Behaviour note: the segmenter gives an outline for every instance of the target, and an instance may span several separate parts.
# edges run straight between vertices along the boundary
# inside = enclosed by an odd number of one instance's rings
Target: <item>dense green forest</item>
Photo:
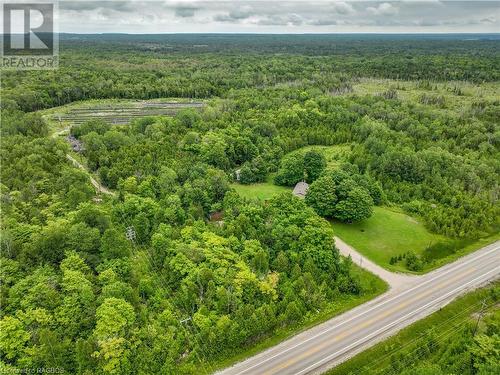
[[[499,195],[500,102],[498,88],[500,54],[497,40],[466,41],[458,39],[354,38],[270,36],[266,38],[201,36],[102,37],[65,35],[62,40],[59,71],[6,72],[2,77],[2,181],[0,365],[2,369],[56,367],[80,374],[210,373],[215,365],[273,335],[277,330],[296,327],[334,306],[383,291],[377,279],[359,271],[335,249],[330,217],[349,222],[370,217],[373,204],[395,204],[423,220],[428,229],[454,239],[471,240],[498,231],[500,214]],[[126,126],[115,126],[97,119],[71,128],[70,133],[85,147],[78,157],[113,194],[97,194],[85,171],[77,168],[66,158],[71,148],[38,111],[80,100],[114,98],[145,99],[174,97],[203,99],[203,109],[185,109],[174,115],[138,119]],[[261,181],[274,174],[276,184],[292,185],[305,178],[311,185],[311,193],[304,201],[286,192],[265,202],[243,199],[229,186],[239,168],[246,183]],[[336,145],[349,143],[353,151],[333,171],[317,153],[290,153],[308,145]],[[393,79],[391,86],[375,94],[355,94],[352,87],[365,78]],[[427,92],[411,101],[397,97],[398,82],[411,80]],[[467,85],[486,85],[482,97],[469,94]]]

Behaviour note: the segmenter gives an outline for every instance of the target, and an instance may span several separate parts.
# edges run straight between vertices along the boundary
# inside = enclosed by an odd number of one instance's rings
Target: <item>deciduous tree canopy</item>
[[[60,367],[77,374],[195,373],[204,364],[226,359],[281,329],[292,329],[333,307],[374,290],[352,271],[350,262],[340,257],[335,246],[331,224],[320,216],[351,222],[370,217],[372,204],[392,203],[420,217],[430,230],[452,237],[473,238],[497,230],[499,223],[498,186],[500,166],[499,102],[490,95],[493,83],[480,86],[484,97],[474,97],[464,80],[478,83],[498,80],[498,50],[488,41],[469,42],[417,41],[407,54],[407,42],[378,40],[374,44],[342,38],[334,45],[327,36],[269,37],[259,44],[242,35],[240,42],[214,38],[207,50],[198,53],[191,36],[173,37],[169,44],[159,36],[132,36],[128,42],[120,36],[94,36],[76,42],[63,38],[59,71],[15,71],[2,73],[1,263],[0,368]],[[50,117],[62,108],[40,113],[36,111],[84,99],[204,98],[204,108],[182,110],[167,116],[136,118],[123,127],[96,118],[70,127],[71,135],[84,147],[80,153],[73,152],[64,138],[54,133],[64,125]],[[264,203],[241,198],[230,186],[238,168],[242,183],[260,182],[272,177],[277,184],[291,186],[304,179],[311,184],[305,201],[284,193]],[[397,95],[353,92],[355,86],[369,77],[389,79]],[[301,150],[306,145],[349,145],[349,152],[335,159],[327,158],[319,151]],[[477,359],[492,349],[488,338],[477,340]],[[429,97],[401,95],[409,83],[415,91],[428,91]],[[96,193],[90,176],[115,194]],[[87,170],[76,168],[65,155],[71,153]]]

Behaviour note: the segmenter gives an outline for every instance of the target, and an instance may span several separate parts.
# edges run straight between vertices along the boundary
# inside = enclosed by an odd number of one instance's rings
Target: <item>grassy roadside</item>
[[[277,329],[257,343],[230,354],[225,358],[210,364],[212,370],[228,367],[275,345],[297,334],[347,311],[370,300],[387,291],[388,287],[386,283],[377,277],[370,273],[353,264],[352,269],[353,276],[359,280],[361,284],[363,292],[358,296],[344,296],[337,300],[330,303],[322,310],[316,314],[307,315],[300,324],[284,328]]]
[[[470,325],[475,326],[478,317],[477,313],[481,310],[484,300],[489,307],[486,311],[491,314],[496,308],[498,313],[498,303],[500,295],[500,282],[498,281],[484,288],[476,290],[461,297],[435,313],[407,327],[394,336],[366,350],[347,361],[328,371],[326,375],[365,374],[387,374],[399,371],[394,368],[397,361],[403,360],[406,366],[419,365],[424,362],[435,363],[439,361],[442,350],[446,353],[448,343],[461,342],[464,338],[463,329]],[[422,351],[431,341],[437,350],[428,352]],[[482,331],[480,326],[478,332]],[[404,367],[408,369],[412,367]]]
[[[452,254],[442,258],[436,260],[424,269],[424,273],[431,271],[440,267],[448,263],[450,263],[483,247],[493,243],[500,240],[500,232],[492,235],[485,237],[479,239],[458,250]]]

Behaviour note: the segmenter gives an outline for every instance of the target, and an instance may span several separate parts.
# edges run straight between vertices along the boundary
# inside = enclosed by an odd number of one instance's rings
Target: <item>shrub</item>
[[[423,268],[423,264],[419,257],[414,253],[409,251],[406,255],[406,268],[411,271],[421,271]]]

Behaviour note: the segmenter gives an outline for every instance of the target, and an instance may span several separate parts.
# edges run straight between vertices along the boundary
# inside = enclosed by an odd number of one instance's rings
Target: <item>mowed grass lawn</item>
[[[274,176],[270,175],[266,182],[247,185],[236,183],[231,184],[231,187],[234,188],[239,195],[245,198],[263,200],[263,201],[267,200],[271,198],[275,195],[285,192],[291,192],[292,188],[281,186],[274,185],[273,180]]]
[[[271,198],[275,195],[284,192],[290,192],[291,190],[289,187],[278,186],[271,183],[266,182],[257,184],[245,185],[236,183],[231,185],[236,191],[239,194],[243,197],[251,199],[267,200]]]
[[[370,259],[383,267],[391,270],[408,272],[403,263],[392,265],[389,263],[391,258],[402,254],[411,251],[420,256],[426,248],[432,244],[440,242],[446,241],[446,237],[431,233],[423,226],[424,225],[413,218],[403,213],[398,212],[385,207],[374,207],[374,214],[368,219],[359,223],[347,224],[336,221],[332,221],[333,228],[336,235]]]

